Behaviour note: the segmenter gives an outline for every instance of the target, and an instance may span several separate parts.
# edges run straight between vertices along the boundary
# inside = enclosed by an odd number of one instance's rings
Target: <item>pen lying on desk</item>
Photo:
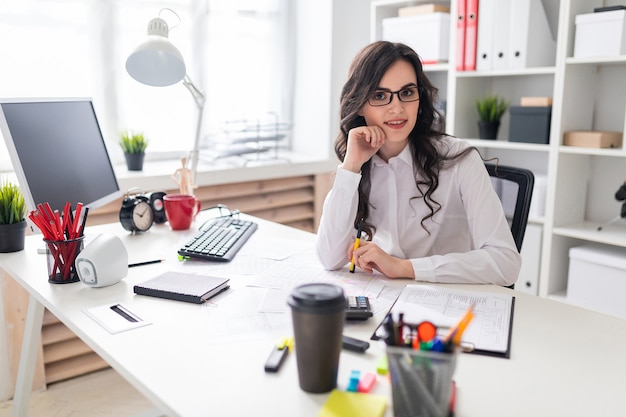
[[[135,263],[132,263],[128,265],[129,268],[147,265],[163,262],[165,260],[161,259],[157,259],[159,260],[153,260]]]

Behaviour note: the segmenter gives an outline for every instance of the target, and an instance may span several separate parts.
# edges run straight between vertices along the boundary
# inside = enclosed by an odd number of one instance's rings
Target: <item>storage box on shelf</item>
[[[622,144],[622,132],[594,131],[568,131],[570,132],[565,132],[563,144],[567,146],[598,148],[621,148]]]
[[[433,13],[437,12],[450,13],[450,7],[447,5],[438,4],[434,3],[429,3],[425,4],[413,6],[402,7],[398,9],[398,16],[402,17],[420,14]]]
[[[570,258],[567,293],[567,300],[575,304],[601,312],[626,318],[626,249],[609,246],[585,245],[570,248],[569,254]]]
[[[546,107],[532,106],[512,106],[509,108],[510,114],[510,119],[509,140],[515,142],[541,143],[545,144],[549,143],[550,127],[552,108],[551,106]]]
[[[382,39],[394,42],[402,42],[413,48],[420,56],[424,64],[433,63],[447,62],[449,58],[450,14],[437,12],[437,13],[418,14],[400,17],[394,17],[383,19],[382,24]]]
[[[626,54],[626,10],[615,10],[602,12],[581,14],[576,16],[575,20],[576,30],[575,36],[574,57],[579,58],[606,56],[617,56]]]

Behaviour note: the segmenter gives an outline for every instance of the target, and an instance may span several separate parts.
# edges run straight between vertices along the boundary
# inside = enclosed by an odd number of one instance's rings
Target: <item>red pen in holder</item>
[[[70,283],[80,281],[75,266],[75,261],[77,256],[83,248],[84,242],[84,236],[80,236],[76,238],[64,240],[43,240],[46,244],[46,250],[48,273],[50,283]]]

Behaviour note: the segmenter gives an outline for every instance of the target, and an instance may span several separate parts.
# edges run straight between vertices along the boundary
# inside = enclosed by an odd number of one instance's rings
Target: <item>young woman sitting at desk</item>
[[[499,199],[494,190],[482,159],[477,150],[463,141],[444,134],[438,126],[435,117],[438,113],[433,106],[437,91],[425,75],[418,55],[406,45],[381,41],[365,47],[356,57],[351,66],[348,79],[342,90],[340,132],[335,144],[336,153],[342,163],[337,170],[334,184],[325,201],[317,238],[317,256],[326,269],[338,269],[350,262],[367,273],[377,271],[390,278],[410,278],[422,281],[449,283],[484,283],[511,285],[518,279],[521,261]],[[355,245],[356,229],[361,229],[366,236]]]

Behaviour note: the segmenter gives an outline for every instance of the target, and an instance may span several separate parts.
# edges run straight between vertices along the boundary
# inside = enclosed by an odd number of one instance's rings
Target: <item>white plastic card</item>
[[[103,327],[112,334],[118,333],[124,331],[130,330],[148,325],[152,323],[143,319],[120,304],[107,304],[82,311],[87,315]]]

